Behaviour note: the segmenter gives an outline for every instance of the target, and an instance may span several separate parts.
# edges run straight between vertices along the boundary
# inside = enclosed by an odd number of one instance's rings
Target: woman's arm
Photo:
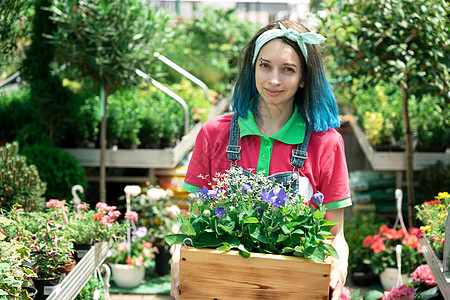
[[[332,263],[330,287],[335,291],[333,291],[331,300],[339,300],[341,295],[342,289],[344,287],[347,275],[348,260],[349,252],[348,246],[344,236],[344,208],[327,211],[326,215],[326,219],[339,223],[332,228],[331,233],[335,236],[332,240],[332,244],[338,253],[340,260],[334,259],[333,258]]]

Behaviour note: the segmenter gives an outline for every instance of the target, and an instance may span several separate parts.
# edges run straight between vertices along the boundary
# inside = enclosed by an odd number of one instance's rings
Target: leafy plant
[[[368,258],[364,259],[363,262],[371,267],[373,272],[378,275],[385,269],[389,267],[397,268],[396,253],[396,245],[403,245],[401,255],[401,265],[403,274],[411,274],[417,267],[425,262],[423,255],[423,251],[419,243],[419,239],[416,235],[419,229],[415,228],[410,228],[409,231],[402,229],[397,230],[393,228],[388,228],[387,225],[382,225],[379,229],[377,234],[366,236],[362,244],[362,248],[366,248],[369,252]]]
[[[46,195],[47,199],[55,198],[62,199],[71,199],[71,195],[70,191],[73,186],[78,184],[83,186],[85,189],[87,186],[87,179],[84,170],[76,159],[68,153],[63,152],[60,148],[42,145],[25,146],[20,152],[32,163],[37,167],[40,177],[47,185]]]
[[[43,196],[46,190],[46,184],[41,181],[38,171],[35,165],[28,165],[26,157],[18,155],[19,151],[19,145],[16,141],[11,144],[7,143],[4,147],[0,147],[0,153],[1,157],[0,164],[0,206],[5,209],[9,209],[13,207],[17,204],[19,205],[28,211],[36,210],[40,210],[44,207],[45,200]]]
[[[30,299],[22,286],[28,286],[28,279],[31,278],[36,277],[36,274],[31,270],[22,266],[22,262],[28,260],[30,256],[30,249],[22,243],[16,240],[6,241],[6,237],[4,233],[0,233],[0,299]],[[11,226],[14,221],[0,215],[0,224],[3,230],[7,227]]]
[[[448,212],[450,205],[450,195],[446,192],[440,192],[435,198],[434,200],[427,201],[415,207],[417,211],[416,216],[423,224],[420,228],[420,232],[421,236],[427,237],[433,247],[440,256],[442,256],[444,251],[445,226]]]
[[[205,187],[197,192],[194,198],[187,218],[179,215],[181,225],[180,230],[183,234],[168,235],[165,240],[171,245],[185,242],[186,237],[190,239],[193,247],[217,247],[218,250],[225,251],[232,249],[238,249],[241,256],[249,257],[251,252],[269,253],[291,255],[308,258],[318,262],[323,262],[327,255],[338,257],[336,250],[330,244],[323,242],[328,238],[333,237],[329,231],[336,223],[324,219],[325,212],[322,193],[317,193],[310,199],[299,195],[294,191],[287,190],[261,174],[256,175],[249,184],[248,178],[240,172],[229,171],[231,173],[221,174],[214,178],[213,190],[209,190]]]

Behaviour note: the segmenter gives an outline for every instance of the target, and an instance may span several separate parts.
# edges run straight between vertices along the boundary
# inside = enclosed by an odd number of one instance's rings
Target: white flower
[[[169,218],[174,219],[178,218],[177,217],[177,214],[181,212],[180,208],[176,205],[171,205],[173,206],[167,207],[167,211],[169,212]]]
[[[159,200],[162,198],[168,197],[167,196],[167,194],[163,189],[159,188],[152,188],[147,191],[147,194],[151,200]]]
[[[124,190],[126,194],[128,194],[132,196],[136,196],[140,194],[141,192],[141,188],[139,186],[135,185],[127,185]]]

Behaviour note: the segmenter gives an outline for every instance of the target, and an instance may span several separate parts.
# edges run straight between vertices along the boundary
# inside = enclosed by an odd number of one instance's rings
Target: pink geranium
[[[385,291],[384,296],[381,300],[411,300],[415,299],[416,292],[415,291],[414,287],[410,287],[404,284],[405,285],[403,285],[399,287],[393,287],[391,291]]]

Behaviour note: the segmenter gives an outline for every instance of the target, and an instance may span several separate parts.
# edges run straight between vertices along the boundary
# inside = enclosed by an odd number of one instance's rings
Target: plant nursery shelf
[[[329,259],[322,263],[316,263],[311,260],[298,257],[270,254],[252,253],[249,258],[242,258],[237,251],[222,252],[212,249],[200,249],[182,246],[180,254],[180,299],[216,299],[220,300],[229,299],[329,299],[330,263]]]
[[[440,290],[443,296],[446,300],[450,300],[450,272],[444,270],[443,262],[437,256],[434,250],[430,244],[427,238],[423,238],[419,241],[424,251],[423,253],[427,263],[432,271],[437,283]]]
[[[370,164],[373,170],[386,171],[406,171],[406,156],[404,152],[375,151],[368,141],[366,136],[361,127],[357,123],[354,117],[348,114],[344,117],[348,120],[358,142]],[[443,162],[445,164],[450,164],[450,152],[414,152],[414,164],[413,166],[414,170],[420,170],[439,161]]]
[[[107,256],[109,245],[105,241],[100,243],[96,243],[76,265],[74,268],[53,291],[48,297],[47,300],[71,300],[75,298],[83,287],[84,287],[97,268],[103,264]]]

